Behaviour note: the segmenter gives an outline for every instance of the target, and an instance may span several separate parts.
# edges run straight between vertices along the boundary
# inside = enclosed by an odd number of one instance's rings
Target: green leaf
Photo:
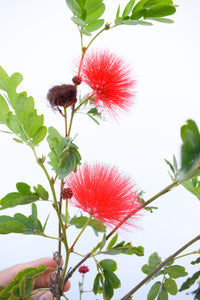
[[[28,114],[26,118],[24,123],[24,127],[26,131],[28,136],[32,138],[37,131],[37,130],[43,126],[44,120],[44,116],[42,115],[38,116],[36,110],[34,110],[29,114]]]
[[[87,23],[81,19],[77,17],[72,17],[71,19],[75,24],[79,26],[84,27],[88,24]]]
[[[96,219],[91,219],[89,223],[88,222],[88,226],[91,226],[94,230],[96,232],[105,232],[106,228],[106,226],[100,221]],[[82,217],[75,217],[71,219],[70,223],[71,225],[75,225],[77,229],[83,228],[87,221],[88,221],[88,217],[84,216],[80,216]]]
[[[101,280],[100,281],[100,277],[102,280],[102,274],[100,273],[98,273],[95,278],[93,285],[93,293],[96,295],[98,293]]]
[[[77,166],[79,165],[81,161],[81,157],[79,152],[78,151],[78,147],[73,143],[69,141],[68,140],[68,144],[65,148],[61,154],[58,167],[56,170],[56,172],[59,176],[60,180],[64,178],[72,172],[77,170]]]
[[[155,282],[151,288],[147,296],[147,300],[154,300],[158,294],[161,286],[161,282],[159,281],[157,282]]]
[[[36,201],[40,199],[39,198],[38,195],[34,194],[30,195],[21,195],[20,193],[14,192],[8,194],[0,200],[0,210],[17,206],[18,205],[23,205],[31,203]]]
[[[188,170],[195,162],[195,161],[199,160],[200,154],[200,136],[198,128],[196,124],[193,120],[188,120],[186,125],[181,126],[181,136],[183,143],[183,144],[181,148],[181,165],[182,169],[184,169]]]
[[[34,226],[36,229],[37,227],[37,220],[38,222],[37,217],[37,207],[33,202],[32,204],[32,215]]]
[[[144,18],[163,17],[174,14],[176,12],[176,8],[172,5],[166,4],[157,4],[159,5],[155,5],[148,9],[144,14]]]
[[[15,73],[11,75],[8,81],[7,86],[7,90],[8,96],[12,106],[14,107],[12,108],[15,108],[15,104],[17,99],[17,95],[16,90],[18,86],[21,82],[23,80],[23,76],[19,73]]]
[[[130,18],[132,20],[138,20],[142,17],[143,17],[146,11],[146,8],[140,7],[142,8],[138,8],[138,9],[132,11],[132,14]]]
[[[96,20],[85,27],[85,30],[88,32],[92,32],[97,30],[101,27],[102,27],[104,23],[104,19],[99,19],[97,20]]]
[[[200,271],[199,271],[194,274],[193,275],[193,276],[188,278],[182,285],[179,290],[179,292],[190,288],[196,281],[200,276]]]
[[[150,19],[158,22],[171,24],[175,22],[174,21],[170,19],[166,18],[159,17],[156,17],[152,18],[148,18]]]
[[[87,9],[87,13],[86,20],[85,20],[87,23],[93,21],[94,21],[100,18],[103,14],[105,10],[105,4],[100,2],[97,3],[97,4],[93,6],[89,9]]]
[[[118,238],[118,234],[114,235],[114,236],[109,243],[106,249],[109,250],[114,246]]]
[[[181,277],[187,276],[188,274],[189,273],[185,272],[185,268],[183,266],[177,265],[172,265],[174,266],[167,267],[166,270],[167,274],[171,277],[175,279]]]
[[[128,16],[132,9],[135,3],[135,0],[130,0],[127,4],[124,10],[122,15],[122,19],[123,19],[127,16]]]
[[[169,4],[173,5],[173,1],[171,0],[147,0],[144,4],[145,7],[149,7],[159,4],[165,4],[163,3],[168,4]]]
[[[141,20],[140,21],[139,19],[138,24],[146,26],[151,26],[154,25],[150,22],[145,21]]]
[[[104,269],[103,273],[105,278],[106,279],[110,280],[114,289],[116,289],[120,287],[121,285],[121,283],[119,279],[116,275],[116,274],[109,270],[105,269]]]
[[[0,66],[0,89],[4,90],[5,91],[7,90],[7,86],[9,78],[9,77],[5,70]]]
[[[42,185],[38,184],[36,188],[35,185],[33,188],[35,192],[36,193],[37,193],[42,200],[47,200],[49,199],[49,195],[48,191],[46,191]]]
[[[33,206],[32,216],[27,217],[22,214],[18,213],[15,214],[14,217],[6,216],[0,216],[0,234],[18,233],[27,234],[39,234],[44,231],[43,230],[40,222],[37,218],[36,215],[37,211],[35,206]]]
[[[9,299],[10,300],[18,299],[29,300],[31,297],[31,293],[34,287],[34,281],[46,271],[46,266],[42,265],[38,266],[40,267],[34,268],[28,268],[23,270],[19,272],[7,286],[2,288],[0,291],[0,299],[5,300]]]
[[[192,180],[188,180],[182,183],[182,185],[189,191],[193,194],[200,200],[200,187],[198,186],[193,186]]]
[[[161,258],[159,257],[157,252],[155,252],[149,257],[149,261],[148,261],[150,266],[154,267],[155,269],[161,262]]]
[[[8,208],[17,206],[18,205],[23,205],[31,203],[36,201],[40,199],[39,198],[38,194],[30,192],[30,186],[25,183],[17,183],[16,185],[18,192],[13,192],[8,194],[0,200],[0,210]]]
[[[142,272],[148,275],[149,274],[161,263],[161,258],[159,257],[157,252],[154,252],[149,258],[149,264],[145,264],[142,268]]]
[[[191,262],[192,265],[199,264],[200,262],[200,258],[199,256],[196,260]],[[199,251],[200,253],[200,250]]]
[[[7,121],[7,116],[9,111],[9,107],[3,96],[0,93],[0,122],[6,123]]]
[[[32,141],[34,145],[38,145],[42,140],[44,140],[45,137],[47,133],[47,129],[46,126],[43,126],[39,128],[34,135]]]
[[[139,23],[139,21],[137,20],[133,20],[129,19],[127,20],[123,20],[119,23],[121,24],[130,25],[138,25]]]
[[[112,283],[110,279],[105,279],[103,286],[103,291],[104,299],[109,300],[112,298],[114,293]]]
[[[81,15],[82,11],[80,7],[77,2],[78,1],[72,0],[65,0],[69,8],[73,13],[74,15],[79,16]]]
[[[52,151],[49,154],[50,161],[49,163],[53,168],[55,170],[59,167],[59,163],[61,156],[62,152],[64,148],[67,143],[67,139],[62,137],[56,129],[52,127],[49,127],[48,130],[47,143],[48,141],[49,146]]]
[[[117,264],[114,260],[110,259],[103,259],[105,260],[101,260],[99,263],[101,267],[105,270],[109,270],[109,271],[113,272],[117,270]]]
[[[164,284],[166,289],[168,293],[172,295],[176,295],[178,291],[177,285],[175,280],[174,280],[170,278],[165,278],[165,282]]]
[[[91,33],[87,31],[82,29],[81,31],[80,29],[80,33],[81,33],[87,36],[91,36],[92,34]]]
[[[162,285],[158,298],[158,300],[168,300],[168,294],[164,285]]]
[[[19,121],[23,124],[24,124],[25,120],[29,114],[33,112],[34,108],[34,101],[32,97],[28,97],[27,99],[27,96],[25,92],[18,94],[15,105],[15,112],[17,116]]]
[[[111,248],[106,251],[103,252],[106,254],[111,255],[115,255],[122,254],[131,255],[136,254],[138,256],[143,256],[144,254],[144,248],[142,246],[134,247],[133,247],[131,243],[126,243],[126,245],[124,240],[123,242],[122,242]]]

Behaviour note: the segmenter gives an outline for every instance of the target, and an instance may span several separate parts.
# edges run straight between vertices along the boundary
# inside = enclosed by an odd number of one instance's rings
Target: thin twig
[[[171,261],[179,254],[194,243],[199,240],[200,240],[200,234],[193,239],[187,243],[178,250],[173,254],[171,255],[166,259],[157,267],[147,276],[137,285],[124,296],[121,300],[128,300],[130,297],[132,295],[139,289],[150,279],[160,270]]]

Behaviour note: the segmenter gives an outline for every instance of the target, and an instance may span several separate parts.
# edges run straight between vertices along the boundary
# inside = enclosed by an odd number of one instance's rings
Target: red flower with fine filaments
[[[133,103],[134,97],[135,80],[132,79],[129,66],[125,64],[123,60],[119,57],[114,54],[107,51],[98,51],[96,52],[87,53],[81,62],[81,75],[83,82],[90,86],[93,91],[94,101],[99,111],[103,110],[102,111],[110,114],[116,116],[118,111],[127,111]]]
[[[139,200],[139,196],[134,184],[130,178],[123,175],[114,167],[110,167],[102,164],[84,164],[79,167],[77,173],[71,173],[64,181],[66,186],[72,190],[73,196],[70,201],[74,206],[79,208],[91,215],[93,217],[101,221],[105,224],[111,227],[118,226],[121,221],[123,223],[122,227],[129,225],[133,225],[132,218],[138,210],[142,209],[142,205]]]

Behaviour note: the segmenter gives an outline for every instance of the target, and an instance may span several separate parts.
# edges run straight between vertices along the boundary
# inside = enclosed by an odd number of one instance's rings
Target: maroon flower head
[[[69,188],[63,188],[61,192],[61,195],[62,199],[67,200],[72,198],[73,196],[72,190]]]
[[[83,265],[84,266],[79,267],[78,271],[83,274],[84,274],[88,272],[89,272],[89,268],[87,266]]]
[[[52,87],[49,91],[47,95],[47,99],[48,99],[50,103],[53,108],[56,107],[60,106],[64,107],[68,107],[75,104],[77,100],[76,97],[76,88],[74,85],[66,84],[62,84],[64,85],[60,85]]]
[[[132,219],[136,212],[142,208],[142,205],[139,200],[139,195],[135,188],[135,186],[131,179],[122,175],[117,169],[113,167],[111,168],[105,165],[99,164],[90,165],[86,164],[81,165],[76,173],[72,173],[65,178],[65,184],[73,191],[73,197],[70,202],[75,206],[90,214],[95,218],[112,227],[117,226],[121,221],[124,228],[127,225],[133,225]]]
[[[116,117],[118,110],[127,111],[133,103],[134,97],[135,81],[131,77],[130,69],[124,62],[121,58],[113,54],[108,51],[99,51],[97,52],[87,53],[84,58],[81,62],[81,76],[83,81],[90,86],[93,91],[94,101],[99,111],[103,110],[102,111]]]

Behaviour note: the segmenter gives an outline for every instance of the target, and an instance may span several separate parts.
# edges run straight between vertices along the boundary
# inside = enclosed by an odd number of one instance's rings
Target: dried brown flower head
[[[50,103],[53,108],[60,106],[64,107],[68,107],[75,104],[77,100],[76,97],[76,88],[74,85],[66,84],[62,84],[64,85],[60,85],[52,87],[49,91],[47,95],[47,99],[48,99]]]

